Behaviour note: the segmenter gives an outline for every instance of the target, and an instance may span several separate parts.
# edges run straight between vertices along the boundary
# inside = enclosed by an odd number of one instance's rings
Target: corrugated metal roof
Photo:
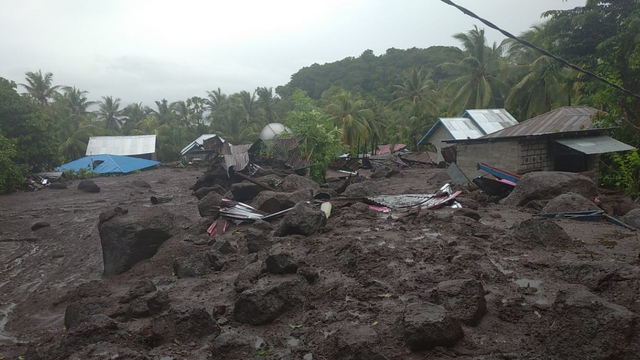
[[[497,132],[485,136],[482,138],[496,138],[538,135],[565,132],[587,130],[594,128],[592,119],[595,114],[599,112],[598,110],[590,107],[582,106],[580,107],[576,106],[574,107],[562,107],[544,114],[538,116]]]
[[[184,155],[188,152],[195,147],[202,148],[205,140],[216,136],[218,135],[212,134],[203,134],[195,140],[188,145],[183,148],[181,152],[182,155]]]
[[[438,120],[445,126],[445,127],[453,137],[455,139],[467,139],[469,138],[474,139],[480,137],[484,135],[475,125],[471,119],[465,118],[442,118]]]
[[[156,143],[156,135],[138,135],[136,136],[106,136],[90,137],[89,142],[87,146],[86,155],[96,155],[101,154],[120,155],[124,156],[135,155],[150,154],[155,153]]]
[[[490,134],[518,124],[518,122],[509,112],[504,109],[471,109],[473,110],[468,110],[461,116],[470,118],[476,122],[481,131],[485,134]]]
[[[588,155],[595,154],[601,154],[613,152],[633,150],[635,148],[631,146],[614,139],[608,136],[597,136],[595,137],[588,137],[569,139],[564,139],[556,140],[556,142]]]

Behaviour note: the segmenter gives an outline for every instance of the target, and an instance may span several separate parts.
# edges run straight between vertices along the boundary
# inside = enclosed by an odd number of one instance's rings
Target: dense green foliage
[[[564,105],[588,105],[607,111],[601,126],[616,127],[615,137],[636,146],[640,145],[640,100],[563,66],[558,62],[512,40],[488,44],[483,29],[476,27],[466,32],[453,35],[460,47],[433,46],[426,49],[389,49],[378,57],[369,49],[357,57],[349,57],[332,63],[310,65],[293,74],[289,83],[275,89],[262,87],[227,95],[220,88],[173,102],[163,99],[147,105],[109,96],[91,102],[88,91],[54,84],[53,73],[27,72],[23,96],[17,96],[15,84],[0,80],[0,130],[10,142],[3,142],[4,159],[9,158],[21,168],[30,170],[47,167],[84,156],[89,136],[157,134],[158,159],[162,161],[178,160],[180,150],[200,134],[215,133],[234,144],[250,143],[256,140],[261,129],[270,122],[287,122],[296,134],[306,139],[305,153],[314,165],[313,176],[320,177],[329,158],[343,146],[354,155],[370,151],[380,144],[406,143],[412,150],[420,138],[440,116],[460,116],[465,109],[504,107],[519,120],[525,120]],[[554,53],[636,93],[640,91],[640,0],[599,1],[588,0],[584,6],[568,10],[547,12],[545,22],[523,33],[522,37]],[[611,158],[609,179],[615,178],[619,162]]]
[[[293,132],[293,136],[301,139],[300,145],[301,153],[313,166],[311,169],[311,177],[319,181],[324,179],[327,166],[332,163],[344,148],[344,144],[340,141],[341,131],[335,126],[330,118],[314,105],[313,101],[302,91],[297,88],[292,96],[294,108],[286,117],[285,124],[290,127]]]

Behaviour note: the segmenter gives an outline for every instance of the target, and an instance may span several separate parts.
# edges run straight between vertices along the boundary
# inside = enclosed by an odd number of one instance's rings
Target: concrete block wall
[[[520,163],[517,169],[516,173],[525,173],[535,171],[546,171],[553,170],[553,156],[550,156],[549,144],[547,139],[541,139],[537,140],[524,140],[520,141]]]
[[[457,165],[469,178],[473,178],[477,176],[487,174],[483,171],[477,171],[477,163],[484,163],[511,172],[517,172],[521,162],[520,151],[520,145],[518,141],[514,140],[512,141],[500,141],[487,143],[473,144],[458,144],[457,153]]]

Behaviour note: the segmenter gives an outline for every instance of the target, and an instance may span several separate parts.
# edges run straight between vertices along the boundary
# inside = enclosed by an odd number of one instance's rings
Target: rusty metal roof
[[[593,117],[600,110],[585,106],[578,106],[568,107],[559,108],[499,131],[481,137],[481,139],[527,136],[538,135],[587,130],[593,129]]]

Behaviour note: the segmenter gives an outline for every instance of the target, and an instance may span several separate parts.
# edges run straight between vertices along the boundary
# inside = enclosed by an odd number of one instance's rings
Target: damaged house
[[[593,178],[597,177],[600,155],[606,153],[633,150],[632,146],[625,144],[606,135],[608,129],[596,128],[593,121],[598,117],[599,110],[584,106],[575,106],[559,108],[499,131],[473,139],[460,139],[444,140],[449,144],[455,146],[455,163],[469,178],[484,174],[477,170],[477,163],[484,163],[511,172],[519,174],[536,171],[556,171],[581,172]]]
[[[452,162],[451,153],[451,144],[446,143],[447,140],[454,140],[475,139],[499,131],[517,124],[517,120],[508,112],[504,109],[476,109],[465,111],[461,117],[457,118],[440,118],[417,143],[417,146],[424,145],[431,145],[431,151],[435,152],[437,156],[434,160],[437,163],[443,161]]]

